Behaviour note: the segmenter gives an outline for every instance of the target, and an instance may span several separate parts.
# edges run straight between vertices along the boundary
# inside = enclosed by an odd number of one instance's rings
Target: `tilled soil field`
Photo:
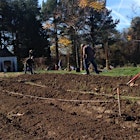
[[[0,83],[0,140],[140,140],[140,78],[136,81],[138,85],[133,87],[126,86],[126,84],[130,79],[132,77],[112,77],[96,75],[65,74],[36,74],[32,75],[24,74],[19,76],[11,78],[0,78]],[[121,93],[119,97],[117,93]],[[117,98],[120,97],[120,100]]]

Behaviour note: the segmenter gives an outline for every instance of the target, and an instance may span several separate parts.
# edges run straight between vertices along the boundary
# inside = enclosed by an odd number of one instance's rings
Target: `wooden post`
[[[121,116],[121,111],[120,98],[120,88],[118,86],[117,90],[118,100],[118,106],[119,112],[119,116]]]

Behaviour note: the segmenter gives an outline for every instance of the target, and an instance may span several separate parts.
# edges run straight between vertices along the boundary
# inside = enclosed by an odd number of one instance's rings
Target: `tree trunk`
[[[77,42],[75,45],[76,53],[76,72],[80,72],[80,68],[79,59],[79,52],[78,54],[79,50],[78,52]]]
[[[105,53],[106,65],[106,69],[109,70],[109,61],[108,48],[108,41],[106,41],[105,46]]]
[[[71,71],[70,66],[70,53],[68,51],[67,56],[67,71]]]
[[[55,14],[54,16],[54,20],[55,20],[54,24],[55,36],[55,44],[56,58],[56,64],[58,67],[59,57],[58,47],[58,43],[57,30],[57,25],[55,17]]]

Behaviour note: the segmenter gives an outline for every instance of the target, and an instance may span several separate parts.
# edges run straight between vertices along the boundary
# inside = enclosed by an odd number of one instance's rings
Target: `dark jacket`
[[[83,49],[83,55],[85,59],[93,59],[95,54],[95,53],[92,47],[88,45],[86,46],[84,46]]]
[[[26,64],[29,66],[32,66],[34,63],[33,59],[29,58],[26,60]]]

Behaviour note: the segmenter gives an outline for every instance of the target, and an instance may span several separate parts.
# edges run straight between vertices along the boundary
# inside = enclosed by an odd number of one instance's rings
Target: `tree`
[[[32,48],[33,49],[37,52],[36,56],[41,56],[43,53],[45,56],[44,51],[44,44],[42,44],[43,40],[41,28],[40,14],[39,10],[41,9],[38,6],[38,1],[36,0],[25,0],[27,1],[21,0],[15,0],[11,1],[5,0],[7,1],[2,0],[1,3],[2,22],[2,28],[1,33],[8,32],[8,34],[6,33],[4,34],[11,38],[11,44],[8,45],[13,45],[13,50],[16,56],[17,55],[19,57],[26,57],[28,54],[28,50]]]
[[[62,48],[63,52],[64,50],[67,56],[67,70],[70,71],[70,59],[71,47],[72,43],[71,45],[72,42],[66,37],[62,36],[63,37],[60,37],[58,42],[61,46],[61,50]]]
[[[86,30],[86,35],[85,37],[87,42],[92,42],[92,45],[94,48],[95,44],[102,43],[104,47],[106,63],[106,68],[109,69],[109,54],[108,56],[109,48],[108,44],[109,38],[109,37],[115,30],[115,28],[119,21],[118,20],[114,22],[111,15],[110,16],[111,11],[109,11],[106,7],[106,1],[101,1],[85,0],[81,0],[79,5],[83,8],[84,8],[85,20],[85,24],[83,28],[87,29]]]
[[[76,65],[76,72],[80,72],[80,61],[79,46],[80,46],[79,43],[80,37],[78,32],[79,32],[81,28],[82,27],[77,24],[80,22],[80,10],[78,5],[78,1],[74,0],[69,0],[71,1],[65,0],[67,1],[62,0],[61,3],[62,3],[61,6],[62,11],[63,15],[62,17],[62,21],[66,26],[67,29],[63,29],[68,32],[67,33],[69,36],[72,42],[72,56],[71,54],[75,67]]]
[[[0,24],[1,22],[0,27],[0,48],[7,47],[10,43],[11,45],[11,42],[12,34],[8,35],[10,30],[11,33],[11,25],[10,27],[12,19],[11,16],[12,18],[12,13],[10,11],[11,8],[10,5],[9,5],[7,0],[5,0],[7,1],[3,0],[1,1],[0,2]]]
[[[133,54],[131,58],[132,60],[131,61],[136,64],[139,64],[140,62],[139,56],[140,52],[140,17],[135,17],[131,22],[131,27],[128,33],[128,36],[132,37],[131,38],[131,40],[128,40],[132,42],[133,46],[132,50]]]
[[[113,33],[113,31],[118,21],[114,22],[111,16],[110,15],[111,11],[107,10],[105,6],[106,1],[101,1],[103,2],[91,0],[85,1],[87,0],[78,0],[80,1],[74,0],[60,0],[56,7],[57,11],[57,28],[60,34],[63,33],[63,34],[67,34],[72,42],[73,46],[72,51],[73,49],[73,52],[71,56],[74,56],[71,58],[75,58],[76,66],[79,70],[80,68],[80,48],[80,44],[84,42],[92,44],[93,46],[98,43],[102,43],[104,47],[107,42],[109,40],[108,36]],[[107,54],[108,47],[105,47],[104,48],[105,48],[106,55]],[[108,55],[105,56],[107,56],[106,58],[108,62]],[[51,13],[49,17],[53,17]],[[87,2],[85,3],[83,5],[83,2]],[[53,10],[52,13],[54,12]],[[50,29],[52,28],[51,26]]]
[[[54,31],[50,30],[52,33],[55,40],[55,44],[56,58],[56,65],[58,65],[59,58],[58,43],[58,27],[57,27],[59,23],[60,18],[59,15],[59,11],[58,6],[59,2],[58,4],[57,0],[48,0],[47,2],[43,4],[42,9],[43,19],[45,20],[46,24],[50,25],[50,22],[49,24],[47,23],[51,21],[49,20],[52,20],[53,28],[54,26],[53,30]],[[47,28],[43,28],[45,29],[49,29],[48,26]]]

